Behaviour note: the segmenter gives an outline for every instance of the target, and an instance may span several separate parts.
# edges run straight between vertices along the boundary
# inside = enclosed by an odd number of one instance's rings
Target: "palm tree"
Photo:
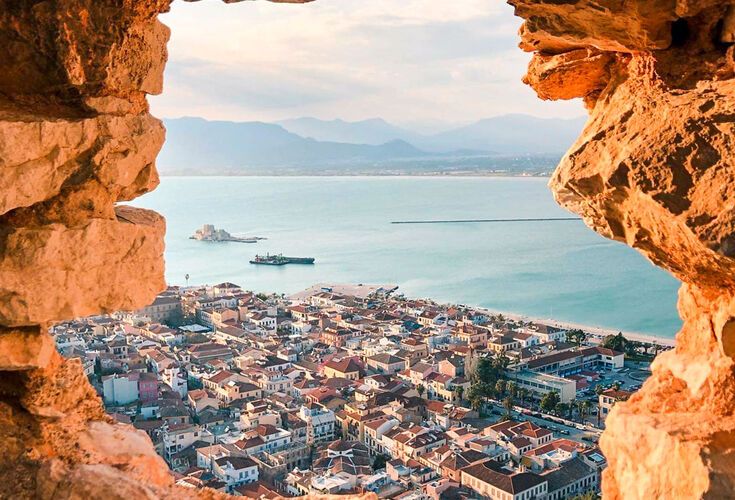
[[[588,415],[590,410],[592,406],[590,402],[588,401],[583,401],[581,407],[581,408],[583,415],[584,415]],[[584,420],[584,416],[583,416],[583,420]]]
[[[555,405],[554,410],[557,415],[561,417],[562,416],[568,411],[568,405],[565,403],[560,402]]]
[[[518,391],[518,396],[520,399],[522,405],[525,401],[525,397],[526,398],[528,394],[528,390],[524,388],[519,388]]]
[[[503,406],[506,410],[506,411],[509,416],[512,409],[513,409],[514,403],[512,396],[507,396],[503,401]]]
[[[506,385],[506,388],[510,395],[510,396],[515,398],[518,394],[518,388],[517,383],[513,381],[509,381]]]
[[[506,381],[503,379],[498,379],[495,385],[495,390],[497,393],[500,398],[504,395],[506,388]]]
[[[478,394],[474,393],[469,396],[469,401],[472,409],[478,412],[480,416],[482,416],[483,398]]]

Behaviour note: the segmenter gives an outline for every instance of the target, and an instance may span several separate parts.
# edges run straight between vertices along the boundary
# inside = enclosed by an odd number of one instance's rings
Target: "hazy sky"
[[[429,129],[442,124],[460,124],[515,111],[542,116],[578,116],[584,113],[580,102],[542,102],[520,81],[530,56],[517,49],[517,30],[520,23],[508,5],[498,0],[319,0],[306,5],[278,4],[262,1],[227,4],[213,0],[195,3],[173,2],[172,11],[160,19],[172,28],[164,95],[151,98],[154,114],[164,117],[197,116],[214,119],[271,121],[302,116],[355,120],[380,117],[395,123]]]

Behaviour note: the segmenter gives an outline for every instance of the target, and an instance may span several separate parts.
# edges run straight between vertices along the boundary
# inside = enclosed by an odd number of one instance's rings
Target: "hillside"
[[[352,144],[321,141],[303,137],[287,131],[279,125],[259,122],[241,122],[209,121],[199,118],[164,119],[167,130],[167,140],[158,158],[157,164],[161,173],[192,171],[203,173],[222,172],[233,173],[246,172],[253,167],[270,167],[274,169],[292,166],[305,167],[337,163],[368,162],[426,156],[424,152],[401,140],[395,140],[379,145]]]
[[[519,114],[511,114],[486,119],[461,127],[430,135],[423,135],[393,125],[379,118],[354,122],[339,120],[323,120],[307,117],[279,122],[285,129],[296,134],[318,140],[367,144],[381,144],[393,140],[403,140],[425,151],[435,153],[446,153],[464,151],[507,154],[563,153],[579,135],[586,119],[582,117],[573,119],[541,118]]]

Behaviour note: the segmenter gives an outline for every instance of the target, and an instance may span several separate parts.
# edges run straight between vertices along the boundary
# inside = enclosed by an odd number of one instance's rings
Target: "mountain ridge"
[[[436,134],[424,135],[405,130],[379,118],[350,122],[339,119],[326,121],[308,117],[274,123],[258,121],[238,122],[190,117],[163,119],[167,129],[167,139],[157,161],[159,169],[163,175],[179,172],[251,174],[255,172],[274,172],[297,171],[308,173],[331,171],[354,171],[359,168],[371,171],[400,171],[416,167],[438,171],[470,169],[494,170],[499,156],[522,156],[545,155],[558,158],[577,136],[582,126],[581,119],[546,119],[516,114],[490,118]],[[515,168],[525,163],[515,158],[512,162]],[[526,162],[533,165],[533,171],[537,171],[539,161]],[[325,139],[350,139],[355,142],[343,142]]]

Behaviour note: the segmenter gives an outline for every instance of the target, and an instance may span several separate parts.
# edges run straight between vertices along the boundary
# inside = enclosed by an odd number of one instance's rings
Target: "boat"
[[[315,263],[315,258],[309,257],[288,257],[281,254],[275,255],[266,254],[266,256],[256,255],[253,259],[249,261],[252,264],[260,265],[281,266],[288,264],[303,264],[310,265]]]

